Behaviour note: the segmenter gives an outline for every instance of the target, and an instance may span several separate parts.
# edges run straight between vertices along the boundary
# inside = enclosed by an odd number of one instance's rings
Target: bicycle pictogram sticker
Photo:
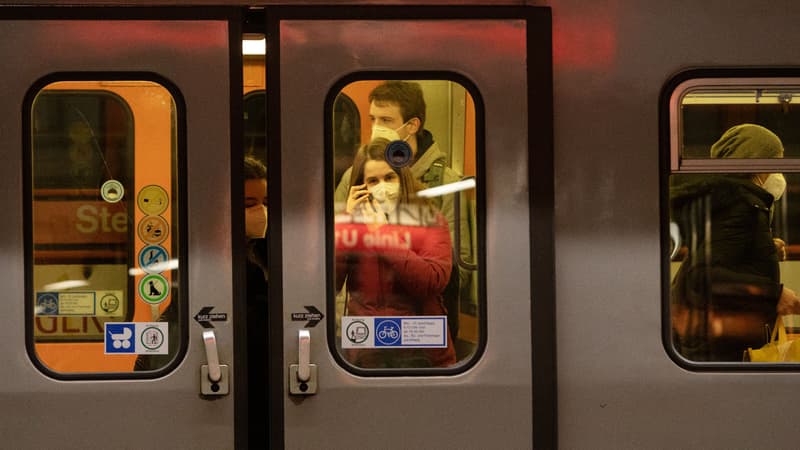
[[[392,346],[399,345],[402,331],[400,321],[396,319],[384,319],[382,320],[376,321],[375,327],[376,339],[376,345],[381,346]]]

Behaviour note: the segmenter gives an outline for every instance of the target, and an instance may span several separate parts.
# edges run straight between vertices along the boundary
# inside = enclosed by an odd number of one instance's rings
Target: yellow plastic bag
[[[792,339],[788,338],[783,322],[782,317],[779,316],[771,334],[770,342],[758,349],[748,348],[747,353],[748,353],[750,362],[800,362],[800,340]]]

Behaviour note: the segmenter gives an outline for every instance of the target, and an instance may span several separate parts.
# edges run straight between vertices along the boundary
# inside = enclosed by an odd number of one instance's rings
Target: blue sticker
[[[148,273],[159,273],[165,271],[166,265],[169,259],[167,251],[162,247],[158,245],[148,245],[141,250],[139,254],[139,265],[141,269]]]
[[[386,319],[375,319],[375,346],[400,346],[402,333],[401,326],[401,319],[388,318]]]
[[[133,354],[136,352],[135,339],[135,324],[131,323],[105,323],[105,354]]]
[[[58,300],[58,293],[54,292],[41,292],[36,294],[36,315],[57,315],[59,303]]]

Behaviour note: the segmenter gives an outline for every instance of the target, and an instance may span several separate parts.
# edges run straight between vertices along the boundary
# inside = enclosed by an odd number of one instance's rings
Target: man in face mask
[[[384,82],[375,88],[369,95],[369,115],[372,125],[370,140],[382,138],[392,141],[400,140],[407,143],[412,153],[412,174],[422,180],[437,161],[445,161],[445,155],[434,141],[431,133],[424,129],[426,107],[421,87],[418,83],[392,80]],[[336,189],[334,197],[336,213],[344,210],[347,198],[352,168],[349,168],[343,175]],[[460,179],[460,175],[449,169],[441,170],[453,181]],[[440,169],[444,169],[443,163]]]

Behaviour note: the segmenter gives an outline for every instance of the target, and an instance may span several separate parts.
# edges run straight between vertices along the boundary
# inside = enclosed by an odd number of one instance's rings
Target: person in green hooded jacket
[[[680,225],[682,235],[687,237],[688,253],[673,281],[671,306],[674,347],[682,355],[692,361],[740,361],[747,347],[758,348],[765,344],[764,325],[774,325],[777,315],[800,313],[800,301],[795,292],[781,283],[779,261],[783,242],[773,237],[771,227],[771,210],[776,197],[780,195],[766,190],[773,184],[766,181],[781,174],[747,173],[688,175],[675,178],[670,189],[670,210],[672,219]],[[784,149],[780,139],[768,129],[755,124],[741,124],[728,129],[711,148],[710,157],[715,158],[782,158]]]

